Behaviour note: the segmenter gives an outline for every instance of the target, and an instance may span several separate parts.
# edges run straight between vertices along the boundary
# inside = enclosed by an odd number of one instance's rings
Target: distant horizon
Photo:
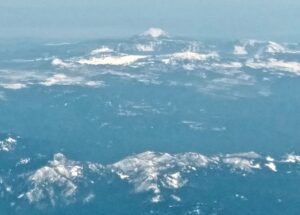
[[[161,28],[175,36],[203,39],[219,39],[232,40],[252,38],[262,40],[288,41],[299,42],[300,34],[300,28],[298,20],[300,20],[300,2],[289,0],[284,1],[276,0],[255,0],[250,2],[245,0],[233,0],[224,2],[220,0],[208,1],[188,0],[183,2],[179,0],[172,1],[168,0],[164,1],[157,0],[149,1],[128,0],[119,2],[105,0],[99,1],[91,0],[87,2],[66,0],[62,2],[57,0],[49,2],[44,0],[25,0],[21,2],[16,0],[0,1],[0,39],[27,38],[69,40],[85,40],[101,38],[122,38],[129,37],[152,27]]]
[[[69,37],[65,36],[51,36],[47,37],[39,35],[32,36],[30,35],[16,35],[12,37],[0,37],[4,41],[9,41],[20,40],[18,41],[30,40],[28,41],[35,40],[40,41],[49,42],[53,41],[54,43],[73,42],[89,41],[98,40],[116,40],[129,38],[137,36],[141,34],[151,28],[158,28],[163,30],[168,33],[169,38],[181,38],[198,40],[207,41],[238,41],[249,40],[268,41],[272,41],[284,43],[284,42],[291,43],[295,43],[300,42],[300,34],[298,38],[295,34],[295,40],[293,39],[294,37],[289,38],[281,37],[269,37],[265,36],[265,37],[260,36],[260,37],[256,36],[240,37],[223,37],[203,35],[188,35],[172,33],[165,29],[160,28],[157,26],[152,27],[145,28],[139,31],[134,31],[129,33],[119,34],[110,35],[109,33],[97,33],[87,36],[74,35]]]

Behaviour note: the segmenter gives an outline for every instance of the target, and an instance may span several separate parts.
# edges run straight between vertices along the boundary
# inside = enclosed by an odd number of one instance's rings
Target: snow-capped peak
[[[145,36],[154,38],[165,37],[168,35],[165,31],[159,28],[149,28],[149,29],[142,33],[141,36]]]

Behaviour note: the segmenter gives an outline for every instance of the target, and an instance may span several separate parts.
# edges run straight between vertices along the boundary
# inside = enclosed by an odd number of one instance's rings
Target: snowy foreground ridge
[[[152,193],[152,203],[163,201],[167,198],[172,198],[180,202],[180,197],[173,194],[169,197],[166,190],[177,190],[189,185],[189,175],[198,174],[204,171],[208,171],[231,172],[232,175],[247,177],[247,175],[254,175],[261,171],[272,172],[275,174],[280,173],[281,169],[291,164],[296,165],[300,165],[300,156],[292,154],[287,155],[278,160],[268,156],[265,157],[254,152],[208,156],[193,152],[173,154],[148,151],[143,153],[130,156],[113,164],[103,165],[98,163],[86,162],[80,162],[67,159],[63,154],[59,153],[55,154],[53,158],[48,164],[33,171],[22,175],[28,181],[26,191],[19,190],[9,194],[17,195],[18,199],[27,201],[33,204],[48,201],[51,206],[63,201],[67,204],[73,203],[79,201],[90,201],[95,197],[91,187],[108,177],[108,175],[115,175],[121,180],[123,180],[133,186],[133,190],[137,193],[146,192]],[[1,186],[6,186],[6,191],[10,190],[9,181],[5,182],[3,178],[0,182]],[[25,167],[30,162],[30,158],[18,164]],[[83,189],[89,191],[82,194]],[[95,174],[97,179],[95,180]]]

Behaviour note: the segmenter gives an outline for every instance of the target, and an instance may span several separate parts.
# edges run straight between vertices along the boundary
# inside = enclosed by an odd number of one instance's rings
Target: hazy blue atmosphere
[[[160,27],[174,35],[202,38],[241,39],[241,38],[270,39],[284,41],[299,41],[300,33],[300,2],[296,0],[195,0],[101,0],[89,0],[85,1],[73,0],[54,0],[50,1],[42,0],[0,0],[0,36],[8,38],[15,37],[57,38],[61,39],[72,38],[79,39],[113,37],[126,37],[150,27]]]
[[[0,0],[0,215],[266,215],[300,215],[300,137],[300,1],[296,0],[146,0],[92,0],[88,1],[60,0]]]

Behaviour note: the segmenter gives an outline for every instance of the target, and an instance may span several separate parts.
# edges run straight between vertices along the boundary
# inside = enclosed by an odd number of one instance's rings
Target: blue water
[[[294,43],[279,44],[271,41],[242,40],[238,41],[200,41],[192,39],[171,37],[162,34],[157,37],[148,34],[115,40],[102,40],[73,42],[15,41],[1,42],[0,59],[0,214],[199,214],[299,214],[300,208],[300,111],[300,44]]]

